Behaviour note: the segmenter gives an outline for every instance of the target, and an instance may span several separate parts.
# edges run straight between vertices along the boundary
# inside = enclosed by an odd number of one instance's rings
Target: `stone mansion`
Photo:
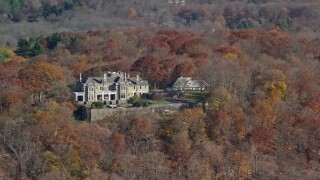
[[[124,102],[135,95],[141,96],[143,94],[149,92],[149,86],[148,81],[141,79],[138,75],[134,77],[130,77],[129,74],[121,72],[109,72],[104,74],[103,73],[103,77],[89,77],[81,78],[81,73],[75,92],[75,100],[79,103],[101,101],[107,104],[116,104]]]

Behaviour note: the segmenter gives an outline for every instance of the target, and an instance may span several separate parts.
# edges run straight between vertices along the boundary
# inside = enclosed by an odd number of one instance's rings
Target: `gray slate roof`
[[[92,84],[96,83],[101,84],[103,81],[103,77],[86,77],[82,79],[82,83],[84,84],[88,84],[92,83]],[[114,83],[118,83],[123,82],[123,79],[119,77],[108,77],[107,80],[107,82],[112,83],[110,84]]]
[[[124,76],[123,74],[115,73],[108,73],[107,78],[107,82],[111,84],[116,83],[121,83],[125,81]],[[103,77],[84,77],[86,78],[82,78],[82,82],[80,83],[87,84],[93,84],[97,83],[99,84],[103,83]],[[127,78],[127,81],[135,85],[149,85],[147,81],[140,78],[138,79],[141,81],[137,82],[137,77],[130,77],[132,78]]]
[[[175,82],[174,81],[173,88],[178,88],[182,87],[182,88],[186,87],[193,88],[200,88],[202,85],[202,87],[206,87],[209,85],[206,82],[197,80],[194,80],[190,77],[182,77],[178,78]]]
[[[147,80],[144,80],[140,78],[138,79],[141,81],[137,82],[137,77],[130,77],[132,78],[128,78],[128,81],[136,85],[149,85]]]

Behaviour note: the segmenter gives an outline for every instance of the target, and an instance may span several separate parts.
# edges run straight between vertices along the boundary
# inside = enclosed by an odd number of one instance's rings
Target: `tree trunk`
[[[35,104],[41,107],[43,106],[42,97],[42,93],[44,92],[41,92],[37,94],[35,92],[34,97]]]
[[[17,163],[16,171],[15,180],[21,180],[22,178],[22,171],[21,164],[19,163]]]

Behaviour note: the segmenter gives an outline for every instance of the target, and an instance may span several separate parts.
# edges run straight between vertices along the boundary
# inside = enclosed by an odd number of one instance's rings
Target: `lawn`
[[[189,95],[185,97],[179,99],[179,100],[183,100],[187,101],[187,102],[192,104],[196,104],[200,102],[205,98],[209,95],[208,94],[207,92],[193,91],[189,91],[189,93],[188,91]]]
[[[150,103],[150,105],[157,104],[170,104],[170,102],[165,101],[163,101],[159,100],[161,101],[155,100],[148,100],[146,101]]]

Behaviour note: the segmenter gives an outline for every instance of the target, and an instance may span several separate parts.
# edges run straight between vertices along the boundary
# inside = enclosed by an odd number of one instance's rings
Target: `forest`
[[[78,179],[94,180],[107,179],[241,179],[318,179],[320,175],[320,12],[320,4],[317,0],[305,2],[301,0],[186,0],[184,5],[157,1],[105,0],[1,0],[0,6],[0,179],[29,179],[33,180]],[[97,76],[106,71],[121,71],[140,76],[151,84],[164,89],[180,76],[203,80],[210,84],[202,101],[208,104],[207,108],[195,107],[168,114],[161,113],[131,116],[114,116],[95,122],[77,120],[73,114],[79,107],[71,91],[81,72],[82,76]]]

